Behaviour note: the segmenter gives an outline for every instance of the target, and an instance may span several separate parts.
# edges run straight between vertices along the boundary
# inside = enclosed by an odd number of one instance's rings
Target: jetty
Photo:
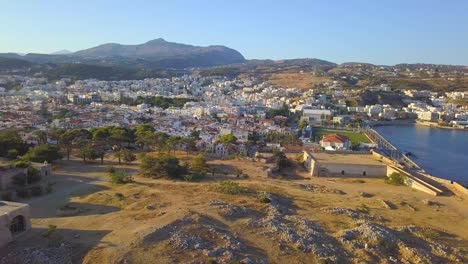
[[[451,195],[456,194],[463,197],[468,198],[468,190],[460,184],[453,181],[435,177],[425,172],[421,167],[402,152],[371,127],[367,127],[364,131],[371,141],[378,145],[374,152],[376,155],[380,155],[388,159],[395,164],[390,167],[396,172],[404,175],[407,179],[406,184],[411,187],[433,195]]]

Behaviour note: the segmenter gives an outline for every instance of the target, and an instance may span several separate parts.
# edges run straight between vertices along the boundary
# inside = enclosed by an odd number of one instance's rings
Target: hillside
[[[381,179],[311,178],[303,168],[296,165],[291,177],[265,178],[265,168],[269,165],[245,160],[210,160],[209,164],[219,172],[200,182],[192,182],[150,179],[135,175],[133,184],[113,185],[106,181],[106,166],[74,160],[58,162],[54,175],[54,191],[48,196],[30,199],[33,229],[0,252],[0,263],[21,263],[33,259],[42,263],[155,263],[213,263],[389,263],[389,256],[401,263],[466,263],[468,231],[462,227],[467,225],[466,201],[458,197],[443,196],[436,197],[401,186],[388,185]],[[134,164],[117,166],[114,160],[115,166],[129,173],[136,173],[138,167]],[[240,179],[235,176],[235,168],[241,168],[249,177]],[[191,157],[179,152],[181,161],[189,161]],[[235,184],[223,185],[221,180],[231,180]],[[381,201],[391,204],[391,208],[385,207]],[[430,198],[431,204],[425,203]]]
[[[19,68],[26,68],[32,66],[32,63],[28,62],[29,61],[19,59],[11,58],[0,57],[0,70],[14,69]]]
[[[92,48],[66,54],[37,54],[31,53],[23,56],[12,53],[6,53],[0,54],[0,57],[16,59],[20,59],[35,63],[52,63],[56,64],[69,63],[79,63],[112,66],[124,66],[136,68],[158,69],[165,68],[178,68],[207,67],[231,64],[244,62],[245,58],[236,50],[223,46],[214,46],[202,47],[170,42],[161,39],[157,39],[138,45],[125,45],[112,43],[100,45]]]
[[[114,80],[139,80],[147,78],[167,78],[180,75],[184,72],[181,71],[165,69],[157,70],[137,69],[115,66],[87,65],[89,64],[59,64],[44,73],[45,76],[50,80],[54,80],[62,78],[71,78],[76,80],[85,79]]]

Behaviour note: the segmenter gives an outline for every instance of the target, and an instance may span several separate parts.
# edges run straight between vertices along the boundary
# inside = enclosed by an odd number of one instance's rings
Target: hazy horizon
[[[188,3],[181,1],[162,1],[148,3],[144,1],[93,1],[67,2],[52,0],[38,2],[30,0],[9,2],[0,0],[0,27],[2,34],[0,52],[31,53],[51,53],[63,50],[76,51],[107,43],[140,44],[156,38],[163,38],[168,41],[200,46],[222,45],[238,50],[248,59],[274,59],[317,58],[338,63],[349,62],[363,62],[381,65],[392,65],[400,63],[422,63],[468,65],[468,15],[468,2],[455,0],[448,3],[440,1],[394,1],[385,3],[361,0],[342,3],[331,3],[323,1],[290,1],[286,3],[271,3],[267,1],[239,1],[227,3],[213,3],[207,0]]]

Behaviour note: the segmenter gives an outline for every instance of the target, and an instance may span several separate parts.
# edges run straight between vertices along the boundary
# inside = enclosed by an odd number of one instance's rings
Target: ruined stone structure
[[[30,214],[29,205],[27,204],[16,203],[12,202],[0,201],[0,247],[5,245],[12,241],[19,236],[25,233],[31,228]]]

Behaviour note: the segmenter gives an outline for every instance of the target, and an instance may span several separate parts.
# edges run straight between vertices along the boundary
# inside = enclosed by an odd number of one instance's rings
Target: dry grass
[[[293,88],[298,88],[306,90],[314,87],[315,84],[319,84],[327,82],[331,82],[331,79],[327,77],[321,77],[312,75],[314,74],[308,73],[275,73],[270,76],[269,80],[272,84],[277,85],[282,87]]]
[[[230,177],[223,174],[219,174],[200,183],[191,183],[180,181],[157,180],[135,177],[135,183],[123,185],[112,185],[105,182],[86,185],[66,195],[53,197],[57,204],[65,204],[71,202],[85,209],[80,214],[70,217],[58,217],[55,213],[55,203],[40,202],[34,203],[33,218],[33,231],[20,238],[13,247],[23,247],[49,243],[53,238],[55,242],[73,244],[77,251],[74,261],[78,263],[114,263],[131,248],[135,251],[135,260],[157,259],[161,263],[171,263],[192,260],[207,261],[206,257],[197,255],[191,251],[184,252],[176,251],[162,242],[144,250],[134,245],[139,233],[150,228],[161,227],[190,214],[198,214],[211,219],[212,224],[237,234],[242,241],[249,246],[247,250],[265,256],[269,263],[295,263],[308,262],[310,255],[290,248],[281,248],[246,225],[247,219],[227,219],[220,216],[216,208],[210,205],[210,201],[219,200],[236,205],[247,207],[257,214],[263,214],[266,206],[256,195],[232,195],[217,191],[216,187],[220,181]],[[430,228],[423,235],[435,239],[442,234],[451,234],[444,237],[444,242],[454,247],[468,249],[468,212],[466,202],[454,197],[432,197],[420,192],[414,192],[408,187],[386,185],[382,179],[367,179],[363,182],[358,182],[348,179],[336,178],[332,179],[320,178],[290,180],[268,179],[262,175],[264,164],[243,160],[210,160],[208,164],[218,166],[227,171],[239,167],[251,176],[247,179],[235,179],[240,185],[256,192],[264,191],[288,197],[291,209],[322,226],[329,234],[334,235],[342,230],[355,227],[355,222],[347,216],[330,214],[323,211],[323,207],[342,207],[354,209],[366,210],[368,214],[382,217],[385,224],[390,226],[415,225]],[[68,177],[93,180],[100,179],[105,172],[105,165],[84,167],[75,161],[59,165],[59,173],[68,175]],[[299,187],[298,184],[312,184],[343,191],[347,194],[312,192]],[[395,210],[384,209],[381,205],[381,198],[398,205]],[[441,203],[443,207],[431,207],[423,204],[422,200],[428,198]],[[57,226],[53,236],[46,238],[40,236],[51,225]],[[401,201],[411,204],[417,211],[409,211],[406,206],[400,206]],[[372,198],[361,197],[359,193],[363,191],[374,194]],[[57,178],[58,186],[70,186],[62,182],[64,178]],[[136,171],[137,164],[121,166]],[[299,171],[299,176],[308,177],[307,172]],[[73,233],[81,234],[79,239],[73,238]],[[80,173],[72,172],[80,167]]]

